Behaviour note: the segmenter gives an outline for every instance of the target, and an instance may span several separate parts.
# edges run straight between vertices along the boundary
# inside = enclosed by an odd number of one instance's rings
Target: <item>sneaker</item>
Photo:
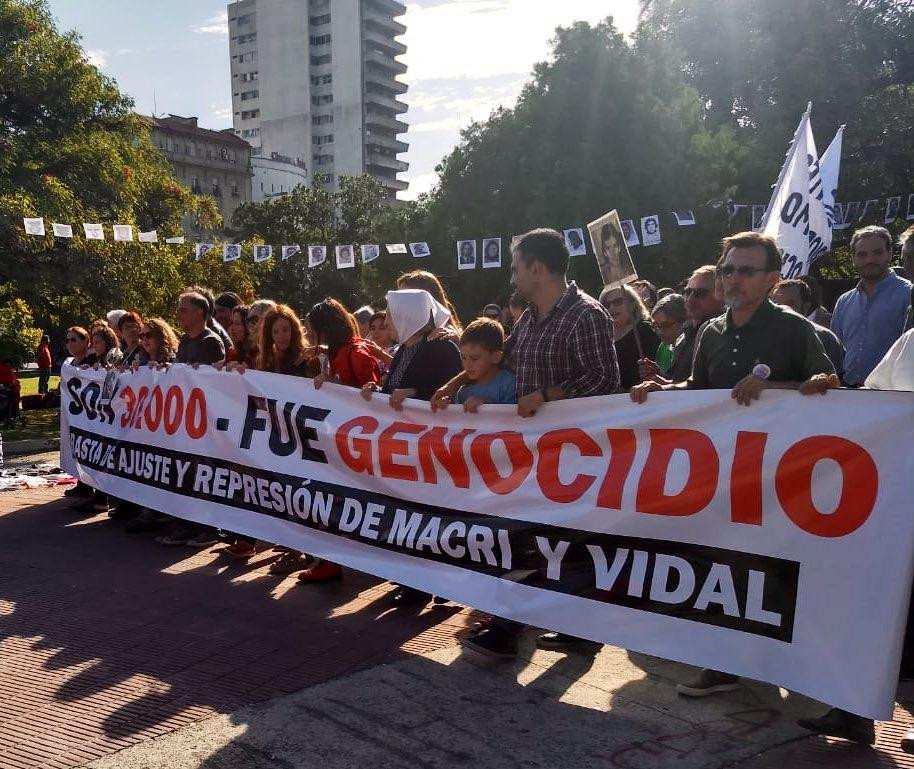
[[[246,559],[256,554],[257,550],[254,544],[244,540],[240,540],[220,551],[220,552],[233,558],[242,559]]]
[[[576,649],[586,650],[596,652],[602,647],[602,644],[567,634],[556,632],[547,632],[538,636],[536,644],[537,648],[544,650],[563,651],[570,651]]]
[[[129,533],[137,533],[151,531],[158,527],[158,520],[159,514],[155,511],[148,509],[143,509],[137,517],[126,525],[125,531]]]
[[[833,708],[819,718],[805,718],[797,720],[797,724],[803,728],[820,735],[839,738],[859,743],[871,745],[875,743],[875,730],[873,721],[837,708]],[[906,752],[912,752],[904,747],[910,732],[902,741],[902,749]]]
[[[470,650],[489,657],[507,659],[516,657],[518,651],[517,636],[497,626],[487,626],[473,632],[462,641],[461,645]]]
[[[325,582],[341,580],[343,575],[341,567],[337,564],[323,560],[298,574],[298,582]]]
[[[185,546],[197,535],[196,531],[185,528],[179,528],[166,535],[156,537],[155,541],[160,544],[166,546]]]
[[[905,734],[901,741],[900,746],[903,752],[908,753],[914,753],[914,729],[909,729]]]
[[[696,678],[686,683],[678,684],[676,690],[679,694],[690,697],[702,697],[735,690],[739,685],[740,680],[739,676],[708,669],[703,669]]]
[[[396,606],[411,606],[428,603],[431,599],[431,594],[406,586],[399,586],[394,592],[389,600]]]
[[[218,543],[218,540],[214,532],[209,530],[204,530],[187,540],[186,544],[191,547],[203,549]]]

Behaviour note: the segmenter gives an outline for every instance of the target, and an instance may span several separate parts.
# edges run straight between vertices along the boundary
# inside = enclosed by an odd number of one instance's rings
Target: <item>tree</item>
[[[212,199],[192,195],[172,177],[168,165],[150,141],[148,124],[133,112],[133,103],[119,92],[115,83],[87,62],[75,34],[58,34],[44,0],[0,0],[0,283],[11,284],[13,293],[32,309],[36,325],[53,333],[74,324],[82,325],[118,306],[169,315],[176,296],[191,274],[200,274],[190,247],[85,240],[79,222],[130,223],[140,230],[157,229],[161,238],[181,233],[181,219],[190,214],[216,227],[221,224]],[[25,236],[21,217],[32,216],[75,225],[73,239]]]
[[[20,366],[26,362],[30,362],[34,359],[35,350],[41,338],[42,334],[40,330],[34,327],[31,310],[21,298],[12,298],[8,295],[8,291],[0,291],[0,361],[5,361],[15,366]]]

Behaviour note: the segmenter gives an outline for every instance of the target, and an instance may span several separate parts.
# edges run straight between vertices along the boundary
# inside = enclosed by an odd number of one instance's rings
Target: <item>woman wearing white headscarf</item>
[[[434,299],[427,291],[419,289],[407,289],[387,292],[388,320],[394,327],[401,343],[390,365],[390,370],[382,389],[370,382],[362,388],[362,395],[368,401],[376,390],[389,394],[391,408],[402,410],[403,399],[412,398],[428,401],[436,390],[463,370],[459,347],[449,339],[427,339],[430,333],[445,326],[450,318],[450,311]],[[399,586],[392,596],[393,603],[402,606],[425,603],[431,598],[429,594],[407,586]]]
[[[458,347],[450,339],[427,339],[430,333],[445,326],[450,318],[450,311],[434,299],[427,291],[419,289],[406,289],[387,292],[388,318],[402,343],[390,364],[389,373],[382,388],[369,382],[363,389],[363,398],[370,399],[372,392],[379,391],[389,394],[391,407],[401,411],[403,400],[410,398],[428,401],[436,390],[463,369]]]

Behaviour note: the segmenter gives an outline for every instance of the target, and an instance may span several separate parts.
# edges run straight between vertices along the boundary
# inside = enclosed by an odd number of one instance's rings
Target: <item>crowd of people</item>
[[[838,299],[831,317],[823,306],[821,289],[814,279],[781,280],[781,254],[772,238],[750,231],[725,238],[719,259],[693,270],[679,290],[656,287],[644,280],[608,287],[595,299],[568,280],[569,253],[561,233],[541,228],[522,235],[512,246],[512,282],[515,292],[506,308],[486,304],[479,317],[464,326],[436,275],[423,271],[406,272],[387,295],[385,310],[363,307],[351,312],[335,298],[324,299],[299,316],[291,307],[265,298],[246,305],[231,291],[215,296],[204,287],[190,286],[176,301],[177,331],[162,318],[144,318],[134,311],[115,310],[87,327],[70,327],[66,339],[71,363],[79,366],[128,367],[181,363],[240,372],[251,369],[313,379],[316,388],[330,381],[358,390],[365,400],[384,392],[392,409],[402,409],[405,399],[427,400],[433,410],[460,407],[471,414],[488,403],[515,404],[520,417],[531,418],[549,401],[627,392],[636,404],[661,390],[728,389],[738,404],[749,406],[767,389],[797,390],[801,395],[823,394],[836,387],[914,390],[914,343],[911,328],[911,282],[893,269],[893,240],[887,229],[870,225],[855,232],[850,243],[860,282]],[[244,559],[271,545],[142,509],[79,484],[67,495],[84,498],[85,509],[128,519],[128,532],[154,531],[163,546],[209,547],[223,540],[225,556]],[[463,640],[466,647],[491,656],[514,657],[521,626],[505,618],[490,618]],[[273,574],[294,574],[307,583],[342,579],[341,566],[280,547],[270,570]],[[803,720],[804,727],[816,732],[872,744],[873,722],[835,708],[819,718]],[[697,697],[735,689],[738,677],[706,669],[677,688],[682,695]],[[570,650],[590,643],[558,632],[547,632],[537,640],[541,648]],[[911,278],[914,265],[914,226],[901,237],[902,272]],[[391,597],[396,606],[428,602],[433,596],[399,585]],[[902,676],[914,672],[913,644],[906,637]],[[914,753],[914,735],[902,745]]]

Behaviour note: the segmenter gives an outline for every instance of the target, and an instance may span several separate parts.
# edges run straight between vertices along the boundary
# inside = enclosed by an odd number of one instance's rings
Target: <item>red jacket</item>
[[[362,339],[355,337],[352,341],[341,348],[330,363],[330,374],[343,384],[354,387],[360,387],[369,382],[380,384],[381,380],[381,372],[379,363]]]
[[[37,365],[39,369],[50,369],[52,365],[52,357],[48,345],[42,342],[37,348],[35,357]]]

